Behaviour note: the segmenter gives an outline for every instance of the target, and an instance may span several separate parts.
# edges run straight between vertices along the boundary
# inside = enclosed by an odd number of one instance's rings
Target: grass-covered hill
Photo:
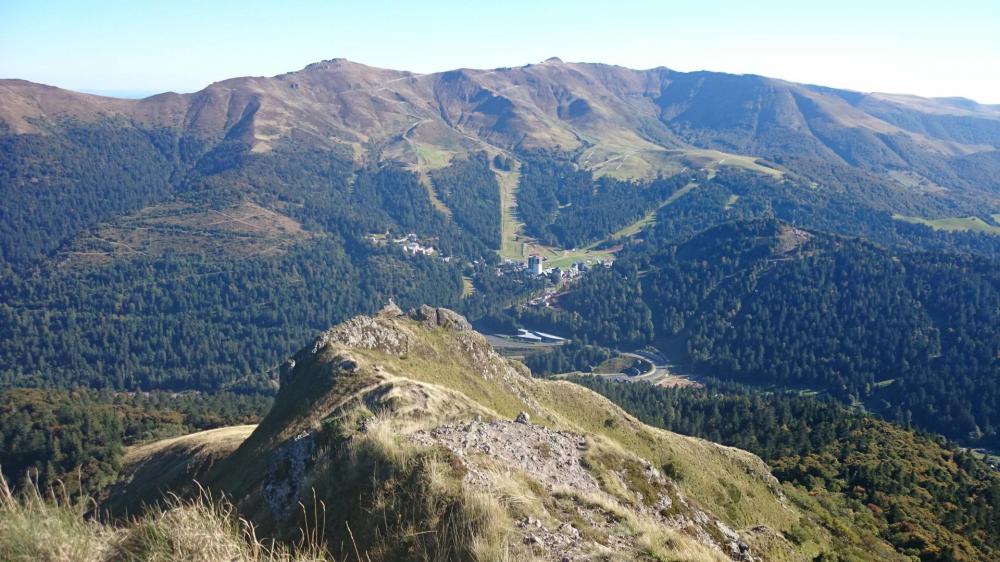
[[[121,482],[106,505],[117,513],[138,513],[138,504],[170,488],[180,494],[197,492],[176,468],[185,466],[205,487],[232,498],[240,514],[256,525],[258,535],[293,541],[305,518],[316,524],[332,554],[346,559],[359,553],[372,559],[569,559],[801,560],[829,554],[861,560],[876,552],[880,559],[901,559],[889,545],[864,528],[843,535],[828,511],[791,500],[761,460],[747,452],[645,426],[594,392],[568,382],[532,379],[521,365],[502,359],[461,317],[445,309],[422,308],[407,315],[391,307],[372,317],[357,317],[320,335],[282,367],[282,386],[271,412],[234,451],[246,429],[200,434],[130,451]]]
[[[908,429],[850,409],[835,402],[793,392],[760,393],[737,385],[710,382],[706,388],[664,388],[643,384],[621,384],[594,376],[574,380],[603,394],[645,422],[659,427],[745,449],[760,455],[770,465],[775,476],[795,490],[790,496],[828,508],[851,527],[871,528],[900,551],[925,561],[995,559],[1000,545],[1000,477],[995,468],[938,436]]]
[[[104,118],[148,130],[170,130],[211,143],[237,139],[262,154],[289,144],[359,155],[375,147],[388,157],[420,167],[436,168],[456,156],[485,149],[495,152],[542,151],[572,154],[583,167],[619,177],[654,177],[659,170],[684,167],[688,160],[763,157],[793,166],[821,163],[862,169],[901,185],[914,178],[945,188],[997,193],[995,179],[982,186],[976,182],[996,171],[996,152],[1000,144],[1000,110],[967,100],[944,100],[875,95],[797,84],[765,77],[707,72],[678,72],[662,67],[642,71],[604,64],[569,63],[553,58],[543,63],[514,68],[464,69],[425,74],[375,68],[341,59],[318,62],[300,70],[272,77],[242,77],[221,81],[193,94],[163,94],[140,100],[120,100],[82,94],[17,80],[0,81],[0,122],[8,132],[25,135],[51,134],[61,119],[91,124]],[[758,166],[751,159],[739,165]]]
[[[296,236],[296,218],[283,217],[299,200],[261,196],[306,182],[318,171],[335,187],[342,181],[327,169],[333,160],[359,167],[393,162],[419,175],[436,208],[445,213],[474,211],[451,188],[433,182],[433,172],[483,153],[507,162],[497,177],[516,182],[520,163],[534,159],[563,160],[596,176],[645,182],[691,170],[740,169],[779,177],[800,177],[817,188],[834,190],[860,183],[856,197],[878,196],[909,220],[981,219],[979,228],[996,226],[990,215],[999,212],[1000,110],[972,102],[871,95],[791,83],[769,78],[706,72],[682,73],[663,68],[636,70],[600,64],[566,63],[554,58],[542,64],[484,70],[463,69],[425,75],[375,68],[343,60],[324,61],[275,77],[247,77],[224,80],[193,94],[163,94],[140,100],[122,100],[77,93],[19,80],[0,80],[0,194],[7,203],[0,213],[0,263],[16,267],[50,255],[70,240],[110,220],[125,217],[130,224],[165,214],[152,243],[118,230],[77,242],[75,251],[91,255],[144,250],[149,243],[188,247],[208,221],[185,221],[170,200],[191,190],[204,191],[203,177],[229,169],[267,181],[264,187],[224,178],[253,204],[268,203],[256,230],[245,223],[224,225],[222,234],[246,243],[226,245],[230,253],[273,250]],[[255,169],[260,156],[271,156],[289,165],[269,177]],[[244,201],[211,207],[235,216],[245,215]],[[468,230],[496,244],[496,216],[485,233],[474,226]],[[571,247],[579,237],[553,234]],[[585,220],[574,207],[568,221]],[[163,235],[163,226],[173,227],[173,239]],[[205,201],[197,201],[193,212],[204,210]],[[455,217],[457,224],[470,227],[464,217]],[[499,213],[499,201],[489,203]]]

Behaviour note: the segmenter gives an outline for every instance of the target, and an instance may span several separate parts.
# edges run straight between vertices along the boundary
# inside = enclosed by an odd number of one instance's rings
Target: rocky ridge
[[[280,538],[293,533],[306,505],[324,505],[327,536],[339,540],[349,526],[360,551],[372,559],[443,558],[574,560],[671,558],[719,560],[797,559],[795,547],[781,536],[795,525],[809,524],[787,501],[764,463],[748,453],[646,427],[598,395],[571,383],[531,379],[524,367],[501,358],[456,312],[426,307],[406,313],[391,305],[378,314],[355,318],[324,332],[282,366],[282,386],[271,413],[236,451],[203,477],[208,486],[240,501],[238,508],[264,534]]]

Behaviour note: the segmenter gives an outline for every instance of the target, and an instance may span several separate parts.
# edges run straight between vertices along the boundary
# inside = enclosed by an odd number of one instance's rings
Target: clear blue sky
[[[214,81],[240,75],[275,75],[323,59],[342,57],[376,66],[427,72],[462,67],[514,66],[558,56],[565,60],[614,63],[637,68],[664,66],[680,70],[704,69],[757,74],[866,91],[883,91],[935,96],[963,96],[989,103],[1000,103],[1000,0],[905,1],[837,0],[826,2],[763,0],[721,1],[551,0],[435,1],[284,1],[142,0],[114,1],[0,0],[0,78],[21,78],[74,89],[113,91],[194,91]]]

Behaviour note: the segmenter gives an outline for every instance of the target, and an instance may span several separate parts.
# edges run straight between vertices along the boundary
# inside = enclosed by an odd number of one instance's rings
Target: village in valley
[[[525,260],[505,258],[492,269],[494,275],[528,279],[544,279],[544,290],[525,302],[523,306],[536,307],[556,307],[558,298],[568,292],[574,282],[580,279],[582,275],[593,268],[613,266],[613,259],[588,258],[572,262],[568,267],[548,266],[549,260],[536,253],[530,253]],[[614,350],[620,360],[613,361],[615,367],[606,372],[594,372],[599,376],[611,379],[632,382],[645,382],[656,385],[669,386],[690,386],[699,384],[692,378],[672,372],[674,365],[655,348],[648,346],[644,349],[628,351]],[[515,333],[483,333],[487,340],[504,356],[521,359],[527,354],[567,344],[569,340],[562,336],[521,326]],[[388,232],[368,235],[364,239],[376,246],[394,246],[407,255],[441,259],[448,263],[453,257],[443,255],[435,246],[436,239],[409,233],[398,238]],[[561,258],[554,263],[566,263]]]
[[[613,260],[590,259],[573,262],[569,267],[546,266],[546,259],[538,255],[529,255],[525,261],[506,258],[495,269],[495,274],[501,276],[512,275],[537,278],[543,277],[547,282],[544,294],[531,299],[527,304],[531,306],[551,306],[553,299],[566,290],[569,283],[577,279],[592,267],[611,267]],[[410,256],[419,256],[436,257],[449,263],[453,257],[443,255],[434,245],[435,239],[422,237],[412,232],[397,238],[387,232],[370,234],[365,237],[368,242],[377,246],[393,245]]]

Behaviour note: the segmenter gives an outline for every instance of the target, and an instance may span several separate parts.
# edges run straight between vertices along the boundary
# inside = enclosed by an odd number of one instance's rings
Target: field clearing
[[[413,144],[421,166],[429,170],[440,169],[448,166],[455,155],[454,152],[424,143],[414,142]]]
[[[944,187],[921,175],[911,171],[892,170],[887,175],[896,182],[905,187],[917,191],[929,193],[943,193],[947,191]]]
[[[219,209],[205,208],[184,202],[165,203],[149,206],[77,238],[65,254],[63,264],[69,266],[101,264],[117,259],[139,256],[157,256],[173,253],[247,257],[272,256],[284,252],[288,247],[313,235],[303,230],[298,222],[278,212],[245,201]]]
[[[416,159],[416,165],[410,167],[410,171],[415,172],[426,189],[433,207],[451,218],[451,211],[438,196],[428,172],[432,170],[447,167],[450,163],[454,153],[429,145],[414,141],[403,134]]]
[[[527,252],[538,255],[545,259],[544,267],[549,268],[556,267],[563,268],[567,268],[576,262],[584,262],[592,265],[598,262],[605,262],[614,260],[614,251],[610,250],[579,249],[563,250],[538,244],[527,244]]]
[[[539,255],[546,260],[545,267],[567,267],[578,261],[589,263],[612,260],[615,250],[596,250],[597,247],[608,242],[630,238],[655,223],[657,213],[697,187],[696,182],[691,182],[669,196],[664,202],[635,222],[620,229],[603,240],[597,241],[581,249],[562,249],[545,245],[524,234],[524,225],[517,220],[516,213],[517,204],[516,195],[519,178],[519,164],[513,171],[506,172],[495,170],[501,189],[502,232],[500,254],[502,258],[518,261],[526,260],[529,255]],[[614,155],[597,164],[588,164],[597,155],[591,154],[581,165],[592,170],[595,176],[609,175],[621,179],[652,179],[657,174],[666,172],[670,175],[682,172],[689,167],[698,166],[708,171],[709,179],[714,176],[717,169],[723,166],[730,166],[766,174],[776,178],[784,177],[782,171],[762,165],[754,157],[735,155],[714,150],[700,149],[632,151]],[[738,201],[738,196],[733,195],[727,203],[727,210]],[[627,161],[640,163],[637,168],[627,165]],[[609,171],[613,166],[615,173]]]
[[[702,168],[709,172],[710,179],[721,166],[730,166],[765,174],[778,179],[784,176],[782,171],[762,164],[754,157],[728,153],[716,150],[691,148],[683,149],[639,149],[627,150],[616,146],[617,150],[611,149],[587,153],[583,161],[578,162],[579,165],[592,171],[596,177],[609,176],[617,179],[652,180],[659,175],[670,176],[692,168]]]
[[[612,357],[598,365],[593,370],[594,374],[617,374],[621,373],[626,369],[630,367],[634,361],[633,358],[620,355],[616,357]]]
[[[516,195],[520,174],[520,165],[516,162],[514,169],[508,172],[495,170],[501,191],[501,258],[517,261],[525,261],[529,255],[539,255],[546,260],[545,267],[567,267],[578,261],[593,263],[612,259],[613,252],[605,250],[594,250],[590,248],[565,250],[540,244],[533,238],[524,234],[524,225],[517,219],[516,212],[517,205]]]
[[[711,177],[720,168],[724,166],[735,167],[768,175],[776,179],[780,179],[785,175],[782,171],[759,163],[757,157],[739,155],[708,149],[689,149],[677,151],[693,165],[699,165],[709,171]]]
[[[958,232],[976,232],[989,234],[1000,235],[1000,226],[991,225],[982,219],[974,216],[966,217],[951,217],[939,219],[926,219],[918,217],[911,217],[895,214],[891,217],[896,220],[913,224],[922,224],[930,227],[936,230]],[[997,215],[993,215],[994,220]]]
[[[513,169],[509,171],[494,170],[497,176],[497,180],[500,187],[501,215],[501,246],[500,253],[501,257],[514,260],[525,260],[524,245],[520,238],[523,234],[523,224],[517,220],[516,211],[516,195],[520,174],[520,164],[515,162]]]

